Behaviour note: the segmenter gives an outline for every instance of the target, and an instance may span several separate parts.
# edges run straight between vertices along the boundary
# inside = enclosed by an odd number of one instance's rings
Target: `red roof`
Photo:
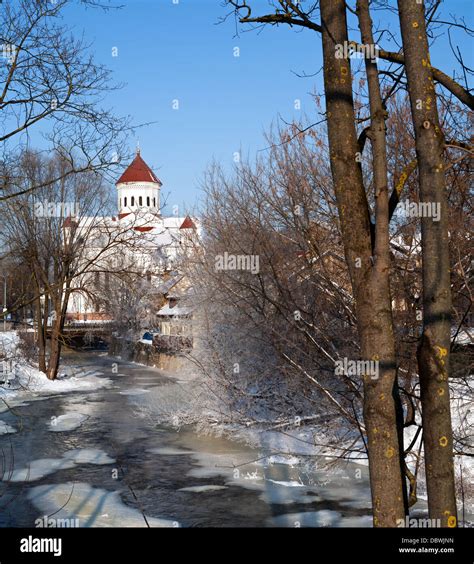
[[[185,219],[183,222],[180,227],[180,229],[186,229],[190,228],[192,229],[196,229],[196,227],[194,223],[190,217],[188,216],[187,215]]]
[[[76,227],[78,226],[78,222],[71,218],[73,217],[69,216],[64,220],[63,225],[63,227]]]
[[[158,178],[151,169],[145,162],[141,157],[138,151],[136,156],[132,162],[124,172],[116,183],[137,182],[156,182],[162,185],[161,181]]]

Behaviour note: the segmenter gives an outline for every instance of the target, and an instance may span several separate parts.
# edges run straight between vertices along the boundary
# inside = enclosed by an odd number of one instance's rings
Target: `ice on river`
[[[55,417],[53,417],[49,423],[50,430],[54,432],[58,432],[71,431],[76,429],[80,427],[83,422],[88,418],[86,415],[79,413],[75,412],[72,412]]]
[[[6,390],[0,388],[0,403],[0,414],[8,411],[12,411],[13,408],[20,407],[29,406],[29,400],[28,402],[24,400],[15,398],[16,392],[11,390],[11,397],[4,397],[4,391]],[[8,401],[3,401],[4,399],[8,399]]]
[[[116,460],[108,456],[104,451],[97,449],[74,449],[65,452],[62,458],[53,459],[49,458],[33,460],[24,467],[14,470],[5,471],[3,475],[3,481],[14,482],[32,482],[54,473],[60,470],[73,468],[77,465],[84,464],[104,465],[114,463]]]
[[[300,462],[300,458],[295,456],[284,454],[285,455],[280,454],[276,454],[268,457],[264,460],[268,464],[285,464],[291,466],[295,466]]]
[[[213,485],[203,485],[199,486],[194,486],[182,488],[177,491],[186,492],[202,493],[204,492],[215,491],[220,490],[227,489],[227,486]]]
[[[305,487],[305,486],[302,482],[294,481],[280,481],[276,480],[268,479],[269,482],[272,482],[278,485],[284,486],[287,487]]]
[[[27,497],[42,514],[54,515],[57,519],[61,518],[78,519],[80,527],[147,527],[144,517],[140,511],[124,504],[118,492],[93,487],[86,483],[69,483],[42,485],[31,488]],[[165,519],[146,516],[146,520],[151,527],[179,527],[179,522]]]
[[[163,455],[168,455],[172,456],[177,455],[189,455],[193,454],[193,451],[185,450],[177,448],[169,447],[160,447],[158,448],[147,449],[149,450],[147,452],[154,454]]]
[[[4,472],[3,481],[16,482],[30,482],[38,480],[59,470],[73,468],[75,465],[73,461],[65,459],[58,459],[46,458],[31,461],[28,465],[23,468]]]
[[[142,388],[128,388],[130,389],[123,390],[118,392],[119,394],[124,395],[134,396],[149,393],[149,390]]]
[[[80,448],[67,451],[64,455],[65,458],[73,461],[77,464],[86,464],[86,463],[98,465],[102,465],[114,463],[115,459],[110,457],[103,451],[99,449],[85,449],[87,448],[81,449]]]
[[[17,432],[15,428],[9,425],[5,422],[1,420],[0,421],[0,435],[15,433]]]

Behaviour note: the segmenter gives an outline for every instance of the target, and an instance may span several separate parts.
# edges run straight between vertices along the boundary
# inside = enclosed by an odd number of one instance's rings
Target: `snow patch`
[[[281,464],[286,465],[293,466],[299,463],[300,461],[299,457],[288,455],[273,455],[269,457],[265,460],[270,464]]]
[[[79,449],[81,448],[68,451],[64,454],[64,458],[71,460],[77,464],[89,464],[102,465],[114,463],[115,459],[110,457],[103,451],[99,449]]]
[[[129,389],[118,392],[119,394],[124,395],[128,395],[132,396],[146,394],[144,393],[149,393],[149,390],[148,390],[141,388],[129,388]]]
[[[80,413],[75,412],[71,412],[66,414],[55,417],[49,422],[50,431],[57,432],[71,431],[76,429],[80,427],[83,422],[89,417]]]
[[[3,481],[14,482],[30,482],[38,480],[59,470],[73,468],[75,465],[73,461],[65,459],[54,459],[49,458],[45,459],[39,459],[31,461],[28,466],[15,470],[12,472],[8,471],[3,474]]]
[[[15,353],[17,347],[19,342],[19,338],[16,331],[7,331],[1,333],[0,338],[0,350],[5,356],[9,356]]]
[[[31,393],[38,394],[51,394],[95,390],[110,386],[112,383],[110,379],[100,376],[103,372],[92,370],[88,371],[78,367],[70,366],[64,368],[56,380],[49,380],[44,373],[40,372],[37,368],[29,364],[25,359],[19,357],[14,359],[14,377],[10,380],[9,385],[0,386],[0,398],[10,401],[14,398],[31,397]],[[15,330],[0,334],[0,353],[7,357],[18,356],[17,349],[19,342],[19,336]]]
[[[35,506],[44,514],[54,514],[56,518],[64,518],[79,519],[79,527],[147,527],[146,522],[140,511],[124,504],[118,492],[93,487],[86,483],[69,483],[41,485],[31,488],[27,496]],[[160,518],[147,517],[148,524],[152,527],[179,527],[179,522]]]
[[[288,487],[306,487],[303,483],[295,481],[279,481],[271,479],[267,479],[267,481],[283,486]]]
[[[0,420],[0,435],[10,434],[12,433],[16,433],[17,431],[15,428]]]
[[[190,492],[200,493],[204,492],[228,489],[227,486],[213,485],[204,485],[200,486],[194,486],[182,488],[177,491]]]
[[[112,383],[110,379],[103,377],[99,377],[94,373],[77,374],[73,376],[63,374],[55,380],[49,380],[46,375],[23,361],[17,362],[16,373],[16,377],[12,382],[13,388],[0,387],[0,398],[8,399],[16,396],[20,394],[26,395],[28,392],[44,394],[58,394],[71,392],[97,390],[98,389],[110,386]]]

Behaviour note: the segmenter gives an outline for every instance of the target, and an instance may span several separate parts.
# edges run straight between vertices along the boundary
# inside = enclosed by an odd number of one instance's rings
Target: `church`
[[[169,257],[176,257],[177,245],[182,240],[183,230],[196,229],[195,223],[189,216],[183,217],[174,216],[168,217],[162,217],[160,210],[160,192],[162,185],[161,181],[141,157],[140,149],[137,149],[135,158],[116,182],[118,215],[117,222],[133,222],[135,231],[150,232],[161,236],[159,240]]]
[[[112,280],[127,272],[142,273],[140,279],[148,280],[149,288],[160,288],[167,279],[179,277],[179,259],[189,242],[198,232],[197,221],[188,216],[163,216],[161,212],[160,192],[162,187],[162,182],[144,160],[138,148],[135,157],[115,184],[117,193],[117,214],[113,216],[89,218],[90,217],[68,218],[64,225],[66,231],[72,227],[84,234],[87,249],[84,259],[95,263],[95,267],[77,278],[68,301],[67,314],[67,322],[94,322],[109,321],[113,319],[111,312],[105,310],[98,295],[108,292]],[[99,262],[93,258],[100,255]]]

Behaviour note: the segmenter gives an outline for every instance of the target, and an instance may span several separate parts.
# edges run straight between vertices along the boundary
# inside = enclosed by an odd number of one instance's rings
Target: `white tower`
[[[135,158],[118,180],[116,184],[118,194],[118,203],[119,217],[131,213],[141,211],[156,214],[160,214],[160,190],[162,183],[141,157],[139,148]]]

